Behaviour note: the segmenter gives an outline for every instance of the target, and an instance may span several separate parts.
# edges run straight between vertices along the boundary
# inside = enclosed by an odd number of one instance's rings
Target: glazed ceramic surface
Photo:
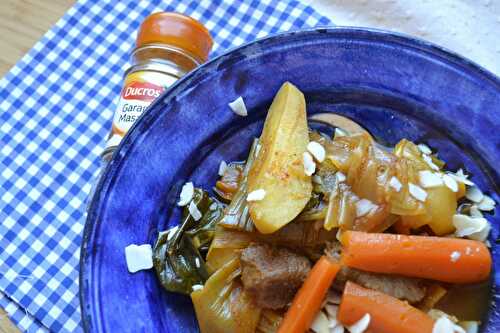
[[[233,50],[209,62],[184,78],[159,98],[135,125],[121,144],[98,186],[88,217],[81,254],[81,276],[80,281],[83,321],[86,332],[197,332],[198,328],[190,298],[162,290],[153,270],[128,274],[123,249],[130,244],[154,243],[159,232],[179,223],[180,210],[175,204],[182,185],[187,181],[193,181],[196,186],[211,189],[216,179],[220,161],[244,160],[252,138],[259,135],[267,109],[281,84],[288,79],[305,93],[308,114],[331,112],[347,116],[362,124],[381,142],[393,145],[403,138],[426,143],[438,152],[452,170],[464,167],[472,176],[472,180],[499,203],[500,170],[500,80],[467,60],[428,43],[387,32],[350,28],[334,28],[287,33],[260,40]],[[499,213],[488,216],[493,226],[490,238],[494,260],[494,281],[492,303],[499,307],[500,262],[496,242],[499,232]],[[493,333],[500,329],[500,315],[492,304],[483,332]],[[231,112],[227,104],[242,95],[249,111],[248,117],[240,117]]]

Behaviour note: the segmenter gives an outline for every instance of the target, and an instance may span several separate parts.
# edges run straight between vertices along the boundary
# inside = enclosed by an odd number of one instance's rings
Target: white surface
[[[331,19],[336,25],[359,26],[370,27],[390,30],[413,35],[445,47],[473,61],[500,76],[500,0],[340,0],[305,0],[323,15]]]

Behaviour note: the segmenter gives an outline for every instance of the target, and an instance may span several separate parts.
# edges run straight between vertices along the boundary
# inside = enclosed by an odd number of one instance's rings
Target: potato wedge
[[[312,190],[311,177],[305,174],[302,158],[309,142],[307,119],[304,95],[291,83],[285,82],[276,95],[268,112],[260,140],[261,149],[249,173],[248,182],[249,186],[248,193],[261,189],[265,191],[265,197],[259,201],[253,201],[249,203],[249,211],[256,228],[262,233],[266,234],[274,232],[293,220],[304,208],[310,198]]]

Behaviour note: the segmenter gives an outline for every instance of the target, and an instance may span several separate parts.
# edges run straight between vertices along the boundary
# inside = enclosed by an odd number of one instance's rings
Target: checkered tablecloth
[[[213,57],[232,47],[272,33],[320,25],[330,25],[329,21],[307,6],[297,1],[206,0],[138,1],[87,0],[77,2],[10,71],[0,82],[0,164],[0,305],[24,332],[82,332],[78,294],[79,256],[85,217],[86,200],[99,167],[99,156],[109,129],[116,98],[119,94],[121,82],[140,22],[150,13],[163,10],[185,13],[203,22],[215,37]]]

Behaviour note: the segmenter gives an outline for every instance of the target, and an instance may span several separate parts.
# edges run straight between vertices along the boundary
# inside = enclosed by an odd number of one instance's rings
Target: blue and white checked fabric
[[[10,71],[0,82],[0,108],[1,112],[0,135],[0,304],[19,327],[26,332],[82,332],[78,294],[79,257],[85,216],[86,200],[99,167],[99,157],[111,123],[115,99],[119,94],[123,74],[141,21],[150,13],[161,10],[182,12],[199,20],[212,32],[215,40],[213,56],[235,46],[275,32],[332,24],[311,8],[297,1],[206,0],[138,1],[87,0],[77,2]]]

